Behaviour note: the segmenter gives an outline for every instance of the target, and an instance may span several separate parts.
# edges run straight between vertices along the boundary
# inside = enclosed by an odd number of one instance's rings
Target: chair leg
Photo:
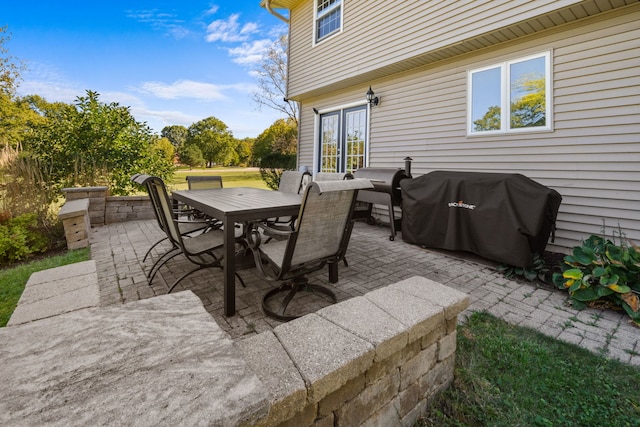
[[[148,250],[143,258],[142,262],[144,263],[151,252],[156,246],[165,241],[169,239],[166,237],[162,239],[161,239],[152,245]]]
[[[150,286],[155,276],[159,270],[165,263],[179,255],[183,253],[179,248],[174,248],[166,253],[156,261],[149,272],[148,278],[148,282],[149,286]]]
[[[170,287],[167,293],[171,293],[178,283],[188,276],[197,271],[207,268],[217,267],[222,269],[222,266],[199,266],[199,267],[192,270],[184,274],[173,283]],[[235,273],[235,275],[240,281],[242,285],[242,286],[246,288],[246,286],[243,280],[239,275],[238,273]]]
[[[299,291],[309,291],[327,296],[330,299],[331,303],[336,303],[337,299],[334,293],[329,289],[323,286],[308,283],[308,279],[304,278],[296,278],[289,282],[285,282],[278,287],[271,290],[263,297],[262,308],[265,314],[269,317],[282,321],[288,321],[300,317],[299,315],[289,315],[285,313],[288,306],[291,301]],[[277,312],[269,308],[268,301],[278,294],[287,291],[288,292],[278,310]]]

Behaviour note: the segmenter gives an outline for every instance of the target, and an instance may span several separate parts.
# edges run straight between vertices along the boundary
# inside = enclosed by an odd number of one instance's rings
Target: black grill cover
[[[435,171],[414,179],[406,179],[401,181],[403,219],[402,224],[403,241],[428,247],[472,252],[485,258],[519,267],[531,267],[534,253],[543,254],[550,235],[555,226],[556,215],[562,199],[559,193],[520,174],[509,174]]]

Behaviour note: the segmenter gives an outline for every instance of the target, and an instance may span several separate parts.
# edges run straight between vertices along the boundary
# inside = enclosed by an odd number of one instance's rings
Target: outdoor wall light
[[[366,98],[368,102],[371,107],[376,106],[377,106],[379,102],[379,98],[377,97],[370,86],[366,94]]]

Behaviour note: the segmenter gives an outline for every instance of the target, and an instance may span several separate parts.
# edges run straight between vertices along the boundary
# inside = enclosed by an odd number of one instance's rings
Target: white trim
[[[318,115],[336,111],[360,106],[368,104],[367,103],[366,99],[361,101],[356,101],[344,104],[342,104],[335,106],[325,108],[318,110]]]

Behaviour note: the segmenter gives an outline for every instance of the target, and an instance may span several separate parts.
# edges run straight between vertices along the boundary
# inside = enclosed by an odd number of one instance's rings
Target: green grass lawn
[[[9,268],[0,270],[0,327],[6,326],[17,304],[27,282],[31,274],[35,272],[78,262],[85,261],[90,259],[90,253],[88,248],[69,251],[63,254],[50,257]]]
[[[267,189],[267,187],[262,179],[258,168],[217,168],[207,169],[195,168],[191,170],[187,169],[180,169],[176,171],[173,178],[168,184],[172,190],[182,190],[187,189],[186,175],[193,175],[200,176],[205,175],[221,175],[223,182],[223,186],[228,188],[237,187],[251,187]]]
[[[577,346],[556,340],[532,330],[511,325],[486,313],[475,313],[466,324],[458,326],[455,376],[453,385],[437,399],[429,415],[413,427],[442,426],[640,426],[640,368],[605,359]]]

